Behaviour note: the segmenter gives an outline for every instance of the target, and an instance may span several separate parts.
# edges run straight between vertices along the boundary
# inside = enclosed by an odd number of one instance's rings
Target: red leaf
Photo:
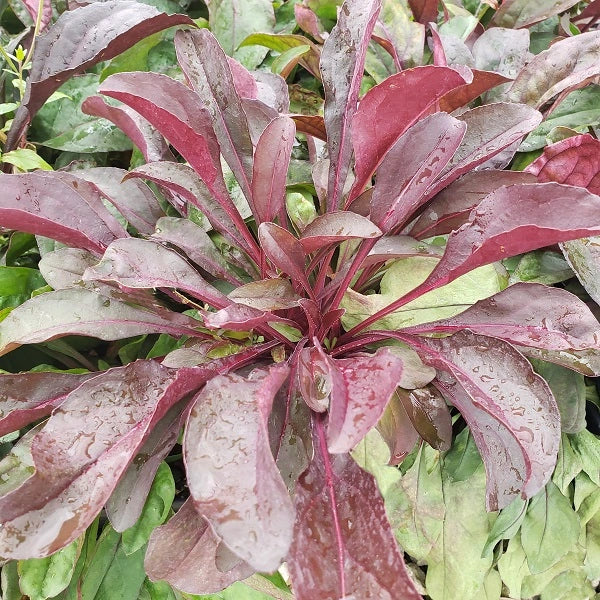
[[[426,66],[407,70],[390,77],[367,92],[361,102],[352,122],[352,143],[354,148],[356,180],[350,193],[349,200],[353,200],[360,194],[385,155],[402,133],[424,116],[435,111],[437,102],[449,91],[464,84],[464,80],[453,68]],[[377,136],[373,137],[373,131],[377,131]]]
[[[324,45],[321,57],[321,71],[325,94],[324,119],[327,132],[327,144],[330,162],[327,201],[327,212],[341,208],[342,193],[350,167],[352,144],[350,135],[356,110],[361,79],[362,80],[367,47],[381,7],[381,0],[346,0],[342,6],[336,24]]]
[[[228,329],[236,331],[246,331],[273,322],[284,323],[293,327],[298,327],[296,323],[273,314],[269,312],[264,311],[242,304],[232,304],[214,313],[207,313],[204,317],[204,322],[207,327],[213,329]]]
[[[272,365],[269,370],[255,370],[248,379],[235,374],[219,376],[211,380],[197,396],[187,423],[184,441],[184,454],[189,486],[197,511],[207,519],[216,533],[233,552],[258,570],[270,572],[278,568],[288,551],[292,536],[294,512],[288,492],[274,461],[269,444],[267,422],[274,396],[288,377],[289,369],[285,364]]]
[[[300,298],[294,291],[289,281],[279,278],[272,278],[249,283],[239,287],[229,293],[229,298],[235,302],[241,304],[263,311],[269,311],[286,309],[296,307]]]
[[[315,12],[308,7],[298,3],[299,4],[294,4],[294,12],[296,23],[304,32],[310,34],[318,43],[323,43],[328,35],[319,20]]]
[[[299,355],[297,373],[299,391],[307,405],[315,412],[325,412],[329,406],[329,402],[333,383],[331,373],[331,360],[318,345],[302,349]]]
[[[420,438],[418,433],[412,424],[401,400],[398,393],[409,393],[408,390],[399,389],[392,395],[383,415],[377,425],[377,429],[388,446],[390,453],[390,460],[388,464],[393,465],[398,465],[411,451]]]
[[[42,13],[39,31],[42,32],[48,26],[52,19],[52,5],[51,0],[44,0],[42,8]],[[38,14],[39,4],[36,0],[23,0],[23,3],[26,9],[34,23],[36,22]]]
[[[456,88],[447,93],[440,99],[439,106],[440,110],[450,113],[457,109],[466,105],[477,98],[485,92],[499,85],[513,80],[499,73],[474,69],[472,69],[473,77],[472,81]]]
[[[285,192],[289,165],[293,146],[295,139],[295,124],[289,117],[282,116],[275,119],[268,124],[257,143],[252,174],[252,193],[253,213],[258,224],[271,221],[281,212],[285,204]]]
[[[289,116],[294,120],[298,132],[304,133],[325,141],[327,141],[327,133],[324,120],[320,115],[303,115],[293,114]]]
[[[431,22],[435,23],[437,21],[438,7],[438,0],[409,0],[409,5],[413,13],[415,20],[425,25]]]
[[[443,339],[422,338],[418,342],[418,348],[428,354],[427,361],[443,373],[437,376],[439,389],[461,412],[470,428],[485,464],[487,475],[487,510],[496,510],[506,507],[520,492],[524,499],[535,495],[548,481],[554,468],[560,440],[560,417],[556,403],[546,382],[534,372],[529,362],[510,345],[502,340],[473,334],[465,331]]]
[[[347,454],[331,457],[327,451],[322,423],[316,421],[313,434],[315,453],[308,470],[300,477],[296,490],[296,521],[294,529],[294,540],[288,557],[288,561],[295,597],[299,600],[354,598],[376,598],[380,600],[420,600],[404,564],[403,558],[386,517],[384,505],[373,478],[359,468]]]

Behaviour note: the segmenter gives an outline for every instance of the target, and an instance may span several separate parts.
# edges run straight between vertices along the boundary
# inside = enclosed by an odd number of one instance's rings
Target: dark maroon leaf
[[[438,4],[438,0],[409,0],[409,5],[413,13],[415,20],[427,26],[431,22],[435,23],[437,20]]]
[[[139,149],[147,162],[166,160],[175,160],[164,138],[149,122],[128,106],[123,105],[116,107],[109,105],[101,96],[90,96],[83,101],[81,108],[83,113],[107,119],[124,132]]]
[[[597,348],[600,342],[600,325],[586,304],[570,293],[562,289],[533,283],[517,283],[489,298],[478,302],[457,316],[427,324],[418,325],[407,330],[413,333],[448,332],[452,333],[467,328],[475,333],[500,338],[517,345],[557,351],[582,350]]]
[[[38,267],[46,282],[55,290],[70,288],[81,283],[85,269],[98,263],[98,257],[85,250],[65,247],[45,254],[38,263]]]
[[[318,216],[303,230],[300,242],[305,252],[310,253],[329,245],[338,243],[350,239],[372,239],[380,237],[383,232],[369,219],[352,212],[337,211]]]
[[[377,425],[377,429],[388,446],[390,453],[389,465],[398,465],[411,451],[420,438],[409,417],[400,398],[399,394],[408,394],[408,390],[403,390],[399,388],[392,396],[380,420]]]
[[[439,372],[437,384],[440,390],[461,412],[470,428],[485,464],[487,475],[487,510],[497,510],[507,506],[520,492],[524,499],[535,495],[548,481],[554,468],[560,440],[560,417],[556,403],[546,382],[534,372],[529,362],[509,344],[501,340],[473,334],[465,331],[443,339],[422,338],[417,345],[428,355],[427,359]]]
[[[13,310],[0,324],[0,355],[8,352],[20,345],[44,342],[67,335],[85,335],[107,340],[121,339],[154,332],[179,336],[183,335],[202,336],[194,328],[199,326],[199,322],[185,315],[174,312],[155,312],[84,289],[72,288],[42,294],[32,298]]]
[[[113,281],[130,288],[177,288],[217,308],[222,308],[230,303],[226,296],[211,285],[179,254],[154,241],[135,238],[127,238],[111,244],[98,264],[86,270],[83,279],[89,281]]]
[[[219,592],[236,581],[247,578],[255,571],[242,561],[227,572],[223,572],[216,563],[217,553],[221,542],[208,523],[196,510],[190,497],[168,522],[154,530],[149,542],[144,565],[149,578],[154,581],[164,580],[177,589],[190,594],[210,594]]]
[[[437,194],[421,215],[411,227],[410,236],[420,239],[447,234],[461,226],[468,221],[472,209],[476,207],[483,198],[501,186],[522,183],[532,183],[536,180],[530,174],[516,171],[506,171],[487,170],[469,172]]]
[[[249,283],[237,288],[229,294],[229,298],[235,302],[241,304],[263,311],[268,311],[286,309],[296,307],[300,298],[294,291],[288,280],[279,278],[272,278]]]
[[[461,143],[467,128],[466,124],[445,113],[436,113],[423,119],[411,127],[398,139],[386,154],[377,170],[376,184],[371,202],[371,219],[387,234],[406,221],[422,202],[426,191],[446,166]]]
[[[0,545],[2,556],[19,559],[46,556],[60,549],[83,533],[104,505],[121,476],[135,456],[149,430],[177,401],[202,385],[216,371],[209,369],[168,369],[153,361],[138,361],[124,367],[110,370],[82,384],[58,407],[31,445],[36,472],[20,488],[0,498],[0,517],[4,525],[0,530]]]
[[[252,174],[252,194],[251,194],[253,213],[258,224],[272,221],[284,209],[286,182],[292,149],[295,139],[295,124],[289,117],[282,116],[272,120],[267,126],[258,141],[254,157],[254,164]]]
[[[105,198],[109,200],[138,232],[148,234],[154,232],[156,221],[165,215],[152,191],[143,182],[133,179],[122,181],[128,171],[112,167],[99,167],[89,169],[77,170],[75,173],[77,177],[92,183]]]
[[[65,397],[85,381],[97,375],[93,373],[85,374],[72,374],[48,372],[29,373],[0,375],[0,437],[20,429],[49,414],[64,401]]]
[[[327,434],[329,452],[336,453],[349,452],[379,420],[385,409],[387,403],[399,383],[403,369],[403,361],[384,347],[371,355],[360,355],[345,359],[330,359],[331,396]]]
[[[293,114],[289,116],[294,120],[298,132],[304,133],[325,141],[327,141],[327,133],[324,120],[320,115],[309,115]]]
[[[301,243],[290,233],[286,230],[272,223],[262,223],[258,229],[258,233],[261,249],[274,266],[286,274],[291,276],[293,280],[299,282],[310,295],[312,292],[311,287],[308,281],[305,271],[305,263],[306,257]]]
[[[105,2],[95,2],[76,10],[64,12],[55,24],[43,35],[37,39],[24,98],[18,110],[9,133],[5,151],[14,149],[32,118],[54,91],[75,74],[81,73],[96,63],[111,59],[149,35],[176,25],[194,25],[193,21],[185,15],[169,15],[161,13],[151,6],[128,0],[109,0]]]
[[[295,597],[299,600],[354,598],[376,598],[380,600],[419,600],[420,596],[414,587],[387,519],[383,502],[372,477],[360,469],[347,454],[332,456],[328,454],[322,423],[316,422],[313,438],[315,453],[308,470],[300,477],[296,490],[296,519],[293,542],[288,559]]]
[[[269,443],[267,423],[274,397],[289,375],[289,368],[283,364],[270,366],[269,370],[255,370],[248,379],[236,374],[223,375],[213,378],[198,395],[187,423],[184,441],[184,455],[190,492],[198,512],[208,520],[215,532],[231,550],[257,570],[270,572],[278,568],[287,553],[292,537],[294,511],[287,489],[275,464]]]
[[[360,83],[362,79],[368,43],[381,7],[381,0],[346,0],[342,6],[336,24],[324,45],[321,57],[321,71],[325,94],[324,119],[327,132],[327,146],[331,163],[329,176],[327,200],[327,212],[341,208],[342,193],[350,167],[352,148],[351,131],[354,125],[353,118],[356,112]]]
[[[46,236],[69,245],[83,248],[97,255],[102,255],[106,247],[114,240],[128,235],[104,206],[99,193],[91,188],[90,184],[67,173],[36,172],[16,175],[0,174],[0,181],[3,192],[0,198],[0,221],[3,227]]]
[[[439,106],[440,110],[450,113],[457,109],[466,105],[477,98],[482,94],[499,85],[512,81],[511,79],[499,73],[476,69],[472,69],[473,75],[473,79],[470,83],[466,83],[448,92],[440,99]]]
[[[253,151],[246,114],[243,109],[240,97],[237,93],[227,58],[213,34],[206,29],[194,31],[190,30],[177,32],[175,39],[178,61],[189,83],[201,98],[212,119],[212,124],[220,146],[221,152],[232,170],[247,199],[251,200],[252,159]]]
[[[453,68],[426,66],[407,70],[390,77],[367,92],[361,102],[352,123],[352,142],[355,154],[355,165],[356,179],[349,197],[351,201],[360,194],[386,153],[401,135],[412,125],[425,115],[435,112],[437,103],[447,92],[464,84],[464,80]],[[377,131],[377,136],[373,137],[373,131]]]

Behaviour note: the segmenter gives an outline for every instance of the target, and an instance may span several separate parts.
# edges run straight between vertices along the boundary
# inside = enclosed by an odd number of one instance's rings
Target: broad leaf
[[[235,302],[260,310],[269,311],[286,309],[296,307],[300,298],[294,291],[289,281],[281,278],[272,278],[249,283],[238,287],[229,294],[229,298]]]
[[[204,322],[207,327],[213,329],[228,329],[236,331],[247,331],[269,323],[280,323],[297,328],[297,324],[293,321],[288,320],[270,313],[242,304],[230,304],[230,305],[216,312],[207,313],[204,318]]]
[[[289,374],[289,368],[282,364],[272,366],[269,370],[256,371],[248,378],[233,374],[213,378],[197,396],[187,423],[184,441],[184,455],[190,491],[196,510],[206,518],[215,532],[234,553],[258,570],[271,571],[276,569],[287,553],[291,542],[294,513],[288,492],[274,461],[269,444],[267,422],[274,396]]]
[[[494,14],[492,21],[495,26],[511,28],[517,29],[527,27],[561,13],[566,11],[577,4],[577,0],[543,0],[533,3],[526,0],[504,0],[499,8]]]
[[[17,306],[30,299],[34,291],[45,286],[46,282],[40,272],[36,269],[25,267],[14,267],[0,266],[0,309],[4,309]]]
[[[193,21],[185,15],[167,15],[150,6],[127,0],[109,0],[105,2],[94,2],[77,10],[65,12],[49,30],[37,40],[24,98],[16,114],[5,147],[5,152],[14,148],[25,131],[30,120],[46,101],[66,80],[99,62],[112,58],[147,36],[172,26],[185,24],[194,25]]]
[[[98,257],[83,249],[63,247],[47,253],[43,256],[38,264],[38,268],[46,281],[54,290],[58,290],[77,286],[81,284],[83,274],[87,268],[97,264]]]
[[[550,477],[555,464],[560,438],[560,417],[556,403],[546,382],[534,373],[529,363],[512,347],[503,341],[466,332],[462,332],[440,340],[424,338],[416,346],[427,355],[427,360],[440,371],[437,385],[444,395],[458,408],[469,425],[485,464],[487,475],[487,510],[495,510],[505,507],[520,493],[525,497],[531,497],[543,487]]]
[[[436,0],[409,0],[408,2],[414,16],[415,20],[427,26],[431,22],[435,23],[437,19],[438,1]]]
[[[363,74],[367,46],[381,6],[381,0],[346,0],[340,13],[337,23],[324,45],[321,58],[321,71],[325,94],[324,119],[327,132],[327,144],[330,161],[327,200],[327,210],[331,211],[341,208],[342,194],[349,171],[352,152],[351,133],[353,129],[360,84]]]
[[[348,455],[330,456],[327,450],[323,425],[316,421],[313,434],[315,453],[308,470],[301,476],[296,489],[296,508],[297,514],[293,541],[288,560],[295,596],[300,600],[312,600],[316,595],[320,598],[342,598],[350,596],[365,598],[370,596],[386,600],[397,599],[416,600],[420,597],[407,573],[401,553],[398,549],[385,513],[383,502],[372,477],[360,469]]]
[[[473,76],[472,81],[456,88],[445,94],[441,99],[439,103],[439,109],[448,112],[452,112],[468,104],[486,92],[496,95],[496,90],[493,88],[502,89],[497,86],[508,83],[511,79],[500,74],[494,72],[476,69],[471,69]]]

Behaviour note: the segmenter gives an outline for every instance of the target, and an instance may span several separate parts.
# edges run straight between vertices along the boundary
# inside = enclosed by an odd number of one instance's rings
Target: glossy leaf
[[[108,340],[125,338],[152,332],[168,333],[175,336],[186,335],[199,335],[194,328],[200,323],[188,316],[173,312],[155,312],[87,290],[74,288],[50,292],[37,296],[15,309],[0,323],[0,354],[6,353],[20,345],[43,342],[67,335],[86,335]]]
[[[525,0],[504,0],[500,7],[494,14],[492,21],[495,26],[511,28],[517,29],[527,27],[556,15],[563,13],[577,4],[577,0],[544,0],[533,4]]]
[[[276,215],[280,215],[284,207],[287,176],[294,141],[295,127],[294,122],[288,117],[281,116],[275,119],[268,124],[258,141],[255,152],[252,176],[252,193],[253,213],[258,224],[273,221]]]
[[[436,102],[447,92],[464,84],[464,80],[455,70],[445,67],[426,66],[408,70],[392,76],[366,93],[361,102],[352,123],[352,143],[354,150],[356,179],[349,197],[351,201],[360,194],[386,153],[406,130],[424,116],[435,111]],[[379,133],[375,139],[371,136],[374,129]]]
[[[181,591],[194,594],[206,594],[218,592],[237,580],[243,579],[252,574],[253,569],[242,561],[225,572],[219,569],[217,563],[217,553],[223,546],[208,523],[195,509],[192,499],[188,499],[174,516],[166,524],[155,529],[151,536],[145,560],[145,569],[152,581],[164,580]]]
[[[473,80],[458,87],[450,91],[443,96],[439,103],[439,109],[448,112],[452,112],[468,104],[486,92],[494,93],[496,88],[511,81],[511,79],[499,73],[477,69],[471,69],[473,76]]]
[[[317,594],[319,598],[367,597],[371,596],[387,600],[398,598],[416,600],[420,597],[408,575],[388,522],[382,500],[372,477],[360,469],[348,455],[341,454],[334,457],[328,454],[322,424],[316,423],[314,436],[315,454],[308,470],[301,476],[296,489],[296,523],[294,529],[294,539],[288,559],[294,592],[298,600],[312,600]]]
[[[295,323],[272,314],[243,304],[232,304],[216,312],[207,314],[204,318],[204,322],[207,327],[213,329],[228,329],[236,331],[248,331],[254,328],[273,322],[284,323],[294,327]]]
[[[206,381],[215,372],[207,369],[168,369],[152,361],[139,361],[125,367],[111,370],[82,384],[56,409],[44,428],[34,439],[32,449],[36,472],[18,490],[0,498],[0,513],[4,525],[0,531],[0,547],[4,557],[25,558],[46,556],[70,543],[84,531],[100,510],[154,423],[174,404]],[[115,411],[115,401],[120,409]]]
[[[113,281],[130,288],[177,288],[215,307],[220,308],[230,303],[226,297],[209,283],[180,255],[157,242],[135,238],[128,238],[111,244],[98,264],[87,269],[83,278],[88,281]]]
[[[231,374],[213,378],[197,396],[187,423],[184,441],[184,455],[190,491],[197,511],[209,521],[214,531],[233,552],[258,570],[271,571],[276,569],[287,553],[291,541],[294,513],[288,492],[273,459],[268,439],[267,422],[274,396],[289,374],[288,366],[281,364],[272,366],[269,370],[256,371],[247,379],[239,375]]]
[[[546,383],[534,373],[529,363],[510,345],[500,340],[465,332],[461,332],[450,337],[438,340],[424,338],[417,344],[429,355],[427,360],[440,371],[437,387],[461,412],[472,432],[485,464],[487,475],[487,510],[497,510],[506,506],[520,493],[525,498],[533,496],[548,482],[555,464],[560,438],[560,417],[556,403]]]
[[[414,427],[409,417],[399,396],[404,390],[398,389],[391,397],[381,418],[377,425],[378,430],[389,449],[390,453],[389,465],[399,465],[411,451],[420,438],[419,434]]]
[[[318,412],[325,412],[329,406],[333,382],[330,372],[331,368],[331,361],[319,346],[303,348],[299,355],[298,361],[297,374],[298,384],[299,390],[304,400],[311,410]]]
[[[66,80],[99,62],[112,58],[147,36],[175,25],[194,24],[189,17],[182,15],[167,15],[150,6],[131,1],[111,0],[106,2],[92,3],[76,11],[66,11],[49,30],[37,40],[24,98],[15,117],[8,138],[5,151],[15,148],[29,122],[45,102]]]
[[[101,255],[106,247],[115,239],[128,235],[103,205],[99,194],[90,189],[88,184],[69,174],[35,172],[26,174],[13,175],[1,174],[0,181],[4,192],[0,201],[0,217],[3,227],[15,229],[49,237],[66,244],[84,248],[97,255]],[[69,211],[63,210],[66,202],[69,206]]]
[[[336,24],[324,45],[321,57],[321,71],[325,94],[324,119],[327,132],[327,144],[330,161],[330,168],[328,181],[327,210],[331,211],[341,208],[342,194],[349,171],[352,151],[351,131],[354,127],[360,83],[363,75],[367,46],[381,6],[381,0],[346,0],[341,10]]]
[[[384,232],[388,233],[409,219],[412,213],[418,208],[424,197],[427,189],[444,169],[461,143],[467,129],[465,124],[445,113],[437,113],[423,119],[408,129],[394,144],[386,154],[377,170],[377,178],[371,202],[371,212],[370,217]]]

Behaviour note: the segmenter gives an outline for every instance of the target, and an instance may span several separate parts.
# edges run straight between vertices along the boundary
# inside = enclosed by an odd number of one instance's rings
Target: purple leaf
[[[341,208],[342,193],[350,167],[352,152],[351,134],[361,80],[362,80],[367,47],[381,7],[381,0],[346,0],[342,6],[336,24],[324,45],[321,57],[321,71],[325,94],[324,119],[327,132],[327,146],[331,163],[328,183],[327,210],[331,211]]]
[[[517,283],[485,300],[481,300],[457,316],[409,328],[405,331],[412,333],[448,332],[453,333],[466,328],[476,333],[500,338],[517,345],[556,351],[596,349],[600,343],[600,325],[585,303],[572,294],[562,289],[534,283]]]
[[[3,557],[18,559],[46,556],[63,547],[83,533],[104,505],[128,465],[134,458],[152,426],[179,400],[202,385],[216,371],[209,369],[168,369],[153,361],[138,361],[124,367],[110,370],[84,383],[69,395],[33,440],[32,453],[36,471],[20,488],[0,498],[0,518],[4,526],[0,529],[0,548]]]
[[[247,99],[243,98],[242,101],[243,108],[248,118],[250,134],[254,147],[258,144],[260,137],[270,122],[279,117],[279,112],[258,100]],[[294,115],[289,116],[293,118]]]
[[[231,168],[247,199],[251,201],[251,188],[253,148],[248,127],[248,121],[234,83],[227,57],[213,34],[204,29],[194,31],[190,30],[176,32],[175,42],[178,61],[191,87],[197,92],[210,116],[223,156]]]
[[[400,398],[399,394],[409,394],[408,390],[399,389],[392,395],[383,415],[377,425],[377,429],[386,443],[390,451],[390,460],[388,464],[393,465],[398,465],[411,451],[420,438],[409,417]]]
[[[522,69],[507,93],[509,101],[524,103],[537,107],[542,106],[552,98],[562,92],[573,88],[590,78],[600,74],[600,63],[597,59],[600,48],[600,31],[592,31],[558,41],[548,49],[538,54]]]
[[[396,258],[405,258],[415,256],[429,256],[440,257],[443,253],[443,249],[438,246],[433,246],[429,245],[424,242],[420,242],[411,237],[402,235],[398,236],[386,236],[377,241],[361,265],[364,267],[381,263]]]
[[[90,96],[83,101],[81,108],[83,113],[103,118],[109,120],[126,134],[141,152],[147,162],[152,162],[164,160],[175,160],[164,138],[149,122],[128,106],[123,105],[116,107],[109,105],[101,96]]]
[[[409,0],[409,5],[414,16],[415,20],[427,26],[431,22],[435,23],[437,21],[438,5],[438,0]]]
[[[114,240],[128,235],[104,206],[99,193],[91,188],[90,184],[67,173],[53,173],[36,172],[16,175],[0,174],[0,180],[3,192],[0,198],[0,220],[4,228],[14,229],[48,237],[69,245],[83,248],[97,255],[102,255],[106,247]],[[69,205],[69,210],[65,210],[65,205]]]
[[[80,284],[84,273],[87,268],[98,263],[98,258],[87,251],[76,248],[72,248],[64,247],[45,254],[38,263],[38,267],[46,282],[55,290],[70,288]]]
[[[476,69],[472,69],[473,79],[470,83],[466,83],[448,92],[440,99],[439,106],[440,110],[450,113],[457,109],[466,105],[477,98],[482,94],[499,85],[512,81],[511,79],[499,73]]]
[[[437,384],[440,390],[460,411],[470,428],[485,464],[487,475],[487,510],[496,510],[506,507],[520,492],[524,499],[533,496],[548,482],[555,465],[560,439],[560,417],[556,403],[546,382],[534,372],[529,362],[510,345],[502,340],[465,332],[441,339],[423,338],[418,341],[419,348],[428,355],[427,360],[441,372]]]
[[[42,294],[27,301],[12,311],[0,324],[0,356],[23,344],[39,343],[67,335],[86,335],[105,340],[121,339],[149,333],[166,333],[176,336],[186,335],[201,336],[195,328],[199,326],[199,322],[185,315],[174,312],[155,312],[84,289],[71,288]]]
[[[388,350],[384,348],[371,355],[360,355],[345,359],[330,359],[331,395],[327,436],[329,451],[336,454],[350,451],[379,420],[385,409],[386,405],[399,383],[403,369],[403,361]]]
[[[85,381],[96,375],[95,373],[85,374],[72,374],[49,372],[29,373],[0,375],[0,437],[20,429],[49,414],[64,401],[65,397]]]
[[[50,23],[52,19],[52,5],[51,0],[44,0],[42,7],[42,14],[40,22],[40,27],[39,31],[42,32]],[[35,23],[37,19],[39,6],[39,2],[32,0],[23,0],[23,3],[33,22]]]
[[[376,184],[371,202],[371,220],[381,228],[387,234],[406,221],[419,206],[423,200],[427,189],[444,169],[461,143],[467,128],[466,124],[444,113],[436,113],[423,119],[408,129],[394,144],[386,154],[377,170]]]
[[[262,250],[273,265],[284,273],[292,277],[293,280],[299,282],[309,294],[312,293],[311,287],[308,281],[305,271],[305,261],[306,257],[301,243],[290,233],[286,230],[272,223],[263,223],[259,226],[258,234]]]
[[[289,281],[285,279],[277,278],[272,278],[249,283],[239,287],[232,291],[228,297],[235,302],[241,304],[263,311],[269,311],[293,308],[297,306],[300,298],[294,291]]]
[[[369,219],[352,212],[342,211],[337,211],[318,216],[303,230],[300,240],[301,245],[306,253],[311,253],[324,247],[350,239],[372,239],[380,237],[383,232]]]
[[[302,600],[350,598],[376,598],[380,600],[421,600],[409,575],[386,516],[384,505],[373,477],[361,470],[347,454],[332,456],[328,454],[322,424],[316,421],[313,434],[315,453],[308,470],[300,477],[296,490],[296,521],[294,529],[294,539],[288,558],[295,598]]]
[[[213,329],[228,329],[236,331],[248,331],[254,328],[273,322],[284,323],[293,327],[298,325],[296,323],[273,314],[242,304],[232,304],[214,313],[207,313],[204,317],[204,322],[207,327]]]
[[[268,124],[257,143],[252,174],[252,205],[253,213],[258,224],[272,221],[284,209],[286,182],[292,149],[295,139],[295,123],[288,117],[283,116],[275,119]]]
[[[24,98],[15,116],[4,151],[8,151],[16,147],[28,124],[47,99],[67,80],[97,63],[113,58],[149,35],[176,25],[195,25],[188,16],[162,14],[153,7],[126,0],[109,0],[105,2],[95,2],[76,10],[64,12],[53,26],[37,40]]]
[[[403,133],[422,117],[435,111],[437,102],[449,91],[465,83],[464,79],[453,69],[445,67],[426,66],[407,70],[390,77],[367,92],[361,101],[352,123],[352,142],[355,154],[355,165],[356,179],[349,197],[351,201],[360,194],[386,153]],[[377,137],[373,137],[373,130],[377,131]]]
[[[578,0],[543,0],[533,3],[528,0],[504,0],[492,18],[492,22],[494,26],[516,29],[528,27],[534,24],[564,12],[568,10],[578,3]]]
[[[308,7],[301,4],[294,4],[294,14],[297,26],[311,36],[319,43],[323,43],[329,34],[324,29],[315,12]]]
[[[421,215],[410,228],[410,236],[420,239],[447,234],[457,229],[469,220],[469,216],[471,212],[485,196],[502,186],[520,183],[532,183],[536,180],[529,174],[516,171],[504,171],[487,170],[469,172],[454,182],[437,194]]]
[[[151,190],[142,182],[134,179],[123,181],[123,178],[127,175],[127,171],[111,167],[99,167],[75,171],[76,176],[93,184],[98,191],[116,207],[129,223],[141,233],[149,234],[154,232],[155,224],[157,220],[164,216],[164,212]]]
[[[217,553],[220,548],[220,541],[208,523],[195,509],[190,497],[175,515],[165,524],[155,529],[150,537],[144,565],[149,578],[154,581],[163,580],[179,590],[191,594],[210,594],[219,592],[236,581],[247,578],[255,571],[242,561],[226,572],[222,571],[217,564]]]
[[[230,303],[226,296],[211,285],[179,254],[154,241],[135,238],[127,238],[111,244],[98,264],[86,270],[83,279],[89,281],[113,281],[130,288],[177,288],[217,308],[222,308]]]
[[[272,365],[268,370],[255,370],[248,379],[236,374],[223,375],[213,378],[197,396],[186,426],[184,442],[184,455],[190,491],[197,511],[207,519],[215,532],[231,550],[257,570],[270,572],[278,568],[287,553],[292,537],[294,511],[288,492],[274,461],[269,444],[267,423],[274,396],[288,377],[289,369],[285,364]]]
[[[332,359],[327,356],[319,346],[312,346],[314,347],[303,348],[299,355],[298,360],[297,374],[299,390],[304,400],[311,410],[318,412],[325,412],[329,406],[330,397],[332,389],[333,379],[331,372],[332,366]]]

